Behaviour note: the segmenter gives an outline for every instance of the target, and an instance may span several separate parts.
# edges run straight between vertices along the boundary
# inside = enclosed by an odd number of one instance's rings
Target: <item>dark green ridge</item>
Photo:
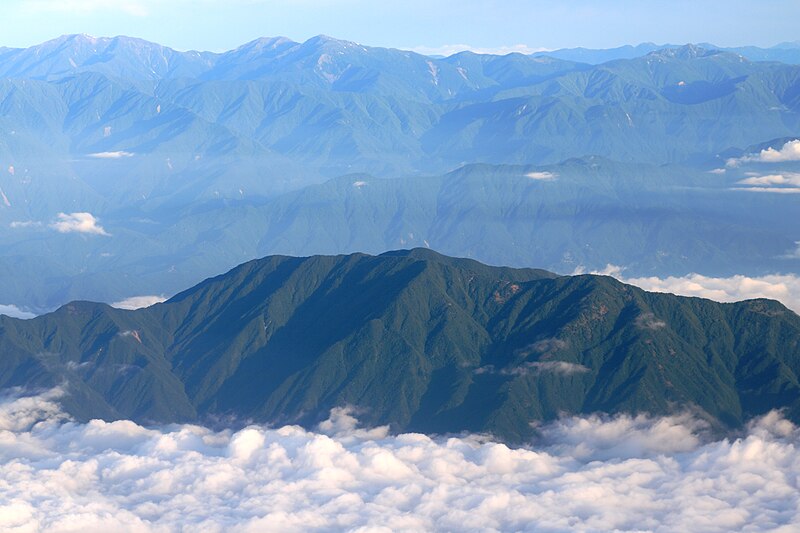
[[[416,431],[428,433],[487,432],[509,442],[519,442],[533,435],[532,423],[574,413],[668,413],[688,408],[701,412],[720,427],[732,429],[771,409],[785,409],[789,419],[800,423],[800,317],[777,302],[763,299],[730,304],[647,292],[603,276],[558,276],[542,270],[491,267],[471,260],[450,258],[422,248],[373,256],[362,254],[300,258],[277,256],[251,261],[147,309],[126,311],[95,303],[73,302],[48,315],[25,321],[0,316],[0,388],[64,386],[64,407],[77,418],[128,418],[148,424],[231,418],[276,424],[297,423],[310,427],[327,417],[331,408],[352,404],[365,425],[390,424],[393,431]]]

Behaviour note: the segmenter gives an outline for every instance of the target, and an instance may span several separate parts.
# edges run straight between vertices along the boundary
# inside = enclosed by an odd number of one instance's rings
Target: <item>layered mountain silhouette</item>
[[[357,170],[389,175],[401,172],[440,172],[462,162],[509,163],[554,163],[575,156],[600,155],[611,159],[658,163],[674,163],[797,133],[800,66],[744,60],[742,55],[691,46],[655,50],[644,56],[592,65],[548,57],[478,55],[467,52],[439,59],[399,50],[367,47],[322,36],[298,44],[285,38],[260,39],[223,54],[174,51],[154,43],[128,38],[99,39],[71,35],[27,49],[5,49],[0,52],[0,93],[6,137],[0,156],[25,162],[26,154],[50,154],[57,162],[96,154],[123,152],[140,156],[172,157],[172,167],[186,168],[196,157],[247,156],[267,158],[270,162],[299,163],[326,176]]]
[[[138,294],[170,294],[251,258],[277,253],[297,255],[362,251],[376,253],[400,247],[429,245],[444,252],[498,264],[537,265],[563,273],[618,264],[634,275],[751,274],[792,271],[799,224],[791,196],[732,192],[750,169],[729,169],[726,174],[708,174],[753,147],[779,147],[800,134],[800,66],[756,61],[708,46],[644,47],[628,58],[593,64],[543,56],[458,54],[442,59],[319,36],[302,43],[281,37],[260,39],[224,53],[180,52],[139,39],[71,35],[25,49],[0,49],[0,270],[7,281],[0,289],[0,303],[48,311],[72,299],[115,301]],[[61,214],[89,213],[104,231],[58,233],[54,228]]]
[[[627,164],[589,157],[549,166],[469,165],[440,176],[383,179],[363,174],[348,175],[269,198],[222,199],[136,208],[103,208],[104,198],[89,208],[108,235],[57,232],[52,226],[57,212],[78,210],[64,204],[52,214],[41,213],[31,216],[1,209],[0,269],[6,282],[0,286],[0,301],[48,312],[75,298],[111,302],[142,294],[170,295],[245,261],[270,254],[303,255],[361,252],[376,253],[399,248],[429,246],[449,255],[473,258],[487,263],[523,267],[533,264],[559,273],[602,270],[610,263],[624,267],[626,277],[684,275],[692,271],[715,276],[759,275],[799,268],[793,253],[800,230],[795,194],[760,194],[739,190],[747,168],[716,174],[688,167]],[[5,189],[10,197],[19,189]]]
[[[531,437],[534,423],[571,413],[622,412],[663,414],[692,408],[720,428],[737,428],[749,418],[773,409],[785,409],[790,420],[800,421],[800,317],[775,301],[755,300],[732,304],[646,292],[603,276],[558,276],[542,270],[500,268],[418,249],[374,255],[296,257],[274,256],[249,262],[150,308],[127,312],[96,303],[72,302],[53,313],[25,321],[0,316],[0,387],[63,387],[65,408],[77,418],[126,418],[149,423],[219,420],[313,425],[326,418],[331,408],[351,406],[365,424],[389,424],[394,431],[449,432],[487,432],[511,442]]]

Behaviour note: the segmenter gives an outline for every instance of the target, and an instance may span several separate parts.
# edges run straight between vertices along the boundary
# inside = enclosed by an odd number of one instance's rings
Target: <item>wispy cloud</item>
[[[528,172],[525,176],[530,179],[542,181],[550,181],[554,180],[558,177],[557,173],[546,171],[542,171],[538,172]]]
[[[703,424],[688,415],[658,418],[644,416],[572,417],[539,427],[539,445],[514,449],[476,437],[431,438],[420,434],[390,435],[383,429],[359,430],[350,410],[338,410],[316,432],[290,426],[274,429],[254,425],[238,431],[214,431],[200,426],[178,425],[160,429],[148,429],[130,421],[65,423],[57,404],[58,394],[6,399],[0,406],[0,528],[5,530],[90,531],[171,531],[176,530],[298,531],[303,530],[396,531],[473,530],[620,531],[756,531],[795,530],[800,522],[800,431],[774,412],[752,423],[739,439],[713,441],[706,438]]]
[[[38,221],[28,220],[24,221],[12,221],[9,225],[10,228],[15,229],[30,228],[37,227],[41,227],[42,223]]]
[[[783,185],[795,186],[800,187],[800,174],[796,173],[784,173],[782,174],[772,174],[760,176],[753,176],[743,179],[738,182],[740,184],[758,186]]]
[[[786,254],[782,256],[783,258],[790,259],[800,259],[800,241],[795,242],[796,247],[795,249],[790,251]]]
[[[666,323],[662,320],[656,318],[654,314],[649,312],[647,313],[643,313],[638,316],[635,321],[636,326],[642,329],[657,330],[662,329],[666,327]]]
[[[800,193],[800,174],[791,172],[761,175],[754,173],[748,177],[737,182],[740,185],[745,185],[749,187],[735,187],[734,190],[753,192],[760,192],[786,194],[793,194]]]
[[[737,187],[730,190],[738,191],[756,193],[783,194],[796,194],[800,193],[800,188],[793,188],[771,187]]]
[[[135,154],[131,152],[121,151],[116,151],[112,152],[101,152],[88,154],[88,158],[99,159],[117,159],[133,157]]]
[[[56,221],[49,226],[60,233],[75,233],[92,234],[106,236],[111,236],[99,224],[97,219],[91,213],[85,212],[78,212],[74,213],[59,213]]]
[[[549,361],[538,361],[528,362],[504,368],[497,368],[493,365],[488,365],[477,368],[472,372],[477,375],[486,374],[495,374],[507,376],[522,376],[530,374],[555,374],[565,376],[569,376],[575,374],[581,374],[590,372],[589,368],[580,364],[562,361],[547,360]]]

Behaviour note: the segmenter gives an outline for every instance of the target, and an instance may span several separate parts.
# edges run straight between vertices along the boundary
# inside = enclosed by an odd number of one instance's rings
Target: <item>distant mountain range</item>
[[[726,160],[800,137],[800,66],[750,61],[737,54],[687,45],[596,65],[549,57],[479,55],[467,52],[439,59],[399,50],[369,47],[321,36],[300,44],[284,38],[259,39],[226,53],[179,52],[138,39],[72,35],[26,49],[0,49],[0,270],[7,281],[0,289],[0,302],[46,311],[76,297],[112,301],[139,294],[169,294],[248,259],[272,253],[307,254],[364,251],[374,253],[405,246],[425,246],[494,263],[541,266],[567,274],[579,266],[598,269],[613,261],[643,275],[797,271],[793,250],[800,231],[791,195],[759,194],[730,190],[762,169],[745,164],[722,173]],[[797,172],[790,161],[768,172]]]
[[[102,39],[70,35],[32,48],[0,51],[0,99],[2,107],[0,158],[22,167],[45,163],[84,174],[107,173],[107,165],[96,166],[98,155],[131,154],[135,171],[156,174],[158,186],[164,187],[169,172],[191,171],[200,182],[210,178],[222,194],[235,197],[240,173],[219,169],[246,156],[260,173],[281,164],[264,183],[246,185],[260,193],[328,176],[359,170],[381,175],[441,172],[465,162],[506,163],[556,163],[567,158],[594,155],[627,162],[672,163],[797,134],[800,124],[800,66],[746,61],[740,55],[692,46],[657,50],[640,57],[595,66],[548,57],[475,55],[467,51],[441,60],[394,49],[372,48],[320,36],[299,44],[283,38],[257,40],[224,54],[180,53],[146,41],[126,38]]]
[[[740,190],[750,168],[746,165],[719,175],[686,167],[623,164],[598,158],[584,158],[546,167],[471,165],[441,176],[384,179],[357,173],[266,199],[228,199],[136,209],[121,206],[105,210],[92,207],[100,217],[95,226],[62,233],[55,229],[55,216],[23,221],[0,211],[3,226],[0,270],[8,282],[0,286],[0,300],[44,312],[78,297],[114,302],[142,294],[171,295],[190,284],[252,258],[270,254],[306,255],[358,252],[377,253],[394,248],[420,246],[496,264],[519,266],[535,265],[565,274],[579,269],[602,270],[610,263],[625,267],[628,276],[668,276],[697,272],[720,276],[797,271],[799,258],[794,252],[800,231],[796,194],[767,194]],[[105,234],[79,232],[101,227]]]
[[[569,48],[533,53],[533,57],[551,57],[570,61],[581,62],[595,65],[615,60],[637,58],[659,50],[679,47],[679,45],[646,43],[636,45],[628,45],[607,49]],[[718,50],[740,55],[752,61],[769,61],[793,64],[800,64],[800,41],[782,43],[766,48],[752,46],[734,47],[721,47],[708,43],[699,43],[700,47],[711,50]]]
[[[418,249],[381,255],[317,256],[306,258],[276,256],[249,262],[152,307],[128,312],[97,303],[73,302],[48,315],[25,321],[0,316],[0,388],[61,386],[65,391],[64,407],[76,417],[128,418],[142,422],[224,421],[317,424],[335,407],[352,406],[366,424],[389,424],[394,431],[447,432],[488,432],[510,442],[531,438],[535,422],[568,413],[622,412],[662,414],[692,408],[722,430],[738,427],[749,418],[782,407],[792,421],[800,422],[800,317],[774,301],[758,300],[729,304],[645,292],[603,276],[558,277],[545,271],[499,268]]]

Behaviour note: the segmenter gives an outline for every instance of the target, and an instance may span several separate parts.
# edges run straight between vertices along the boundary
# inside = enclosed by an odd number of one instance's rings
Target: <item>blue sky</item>
[[[226,50],[261,36],[283,35],[299,41],[321,33],[370,45],[408,48],[428,52],[449,51],[468,47],[489,51],[550,49],[575,46],[606,47],[649,41],[660,43],[712,42],[723,47],[747,44],[766,46],[800,39],[800,0],[683,0],[661,1],[635,0],[331,0],[3,0],[0,4],[0,46],[29,46],[66,33],[85,33],[97,36],[132,35],[180,49]]]

